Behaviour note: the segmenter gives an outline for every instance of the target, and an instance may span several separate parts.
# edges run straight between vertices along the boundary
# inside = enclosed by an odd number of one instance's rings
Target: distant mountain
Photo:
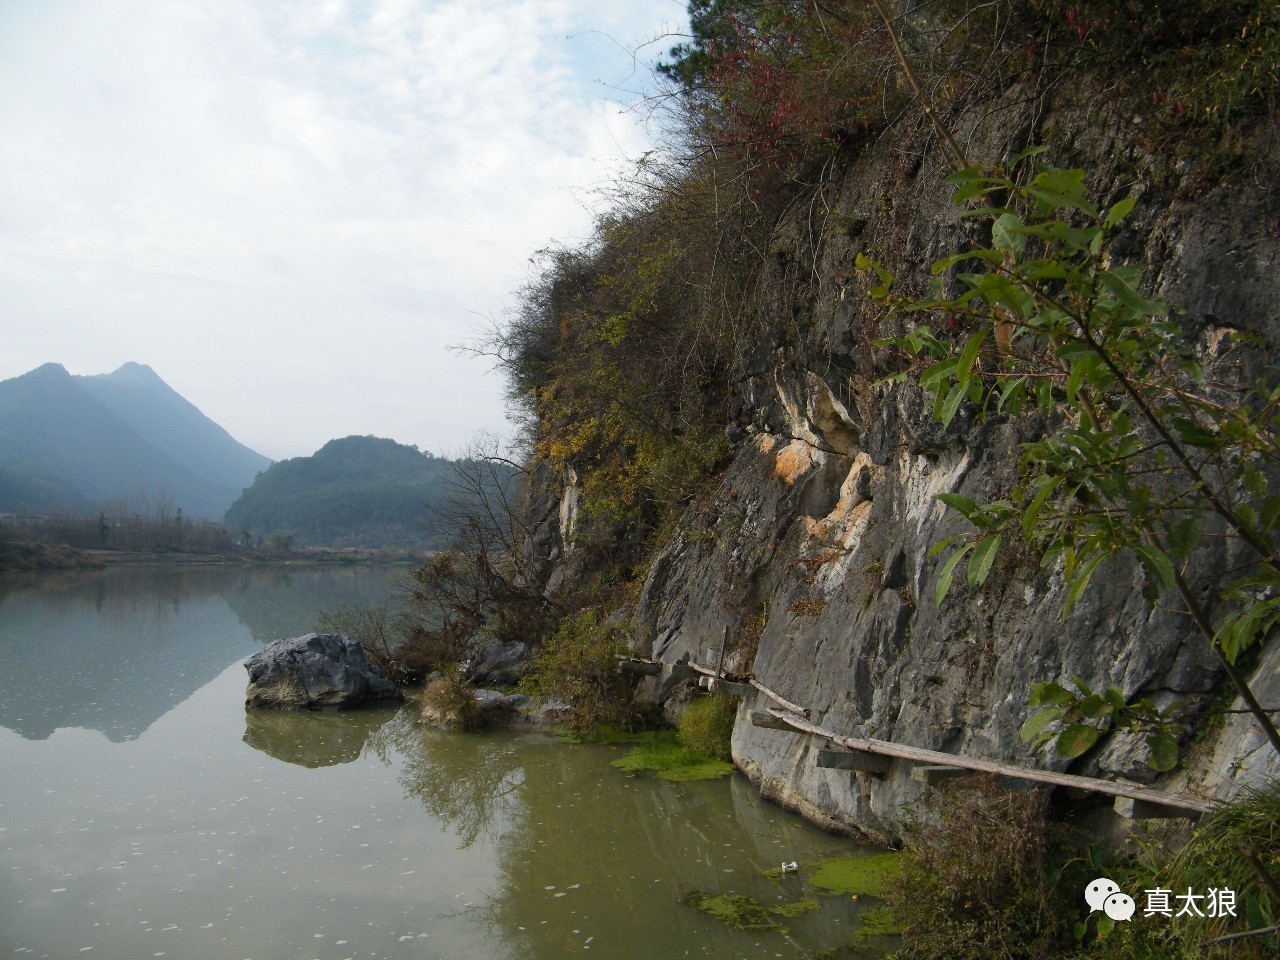
[[[227,512],[223,523],[235,530],[246,530],[258,537],[280,534],[290,536],[297,546],[396,547],[431,549],[441,545],[436,522],[455,509],[458,463],[386,439],[367,436],[353,436],[331,441],[311,456],[279,461],[262,473]],[[509,480],[508,471],[502,470],[498,477]]]
[[[240,444],[166,384],[150,367],[130,362],[109,375],[73,376],[59,364],[50,363],[0,385],[0,511],[42,512],[95,510],[112,500],[142,498],[154,503],[162,500],[191,517],[218,517],[271,461]]]

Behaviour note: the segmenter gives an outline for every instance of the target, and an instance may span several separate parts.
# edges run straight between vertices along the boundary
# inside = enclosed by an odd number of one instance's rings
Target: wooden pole
[[[1112,781],[1019,766],[873,739],[847,737],[836,734],[804,719],[773,708],[766,712],[797,730],[824,737],[847,748],[935,765],[944,765],[1066,787],[1075,787],[1107,795],[1126,797],[1204,813],[1214,808],[1211,802],[1171,794],[1127,782]]]

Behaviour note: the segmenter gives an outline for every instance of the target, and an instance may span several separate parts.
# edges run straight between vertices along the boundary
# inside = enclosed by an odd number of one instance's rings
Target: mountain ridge
[[[168,385],[148,366],[129,362],[108,375],[74,376],[61,363],[51,362],[0,383],[0,445],[7,453],[0,471],[0,510],[25,512],[88,511],[122,499],[181,509],[191,517],[217,517],[270,461],[241,444]]]

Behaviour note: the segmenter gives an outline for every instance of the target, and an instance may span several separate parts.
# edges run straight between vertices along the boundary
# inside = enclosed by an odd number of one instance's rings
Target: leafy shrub
[[[346,634],[359,642],[369,663],[387,678],[399,684],[415,682],[442,665],[415,637],[412,622],[405,614],[394,612],[388,602],[358,607],[343,606],[331,611],[322,611],[317,618],[317,631]]]
[[[738,698],[714,695],[697,699],[690,703],[678,723],[678,737],[680,743],[706,756],[725,761],[732,761],[731,740],[738,703]]]
[[[460,671],[455,668],[443,672],[441,676],[430,681],[424,689],[422,696],[422,718],[433,725],[466,731],[474,731],[482,726],[481,713],[472,689],[462,676]]]
[[[638,718],[638,709],[632,702],[632,682],[619,668],[618,659],[630,650],[629,635],[625,627],[601,622],[596,611],[588,608],[569,615],[533,656],[528,673],[519,686],[533,697],[556,698],[568,703],[572,712],[571,726],[580,731],[608,724],[629,728]]]
[[[908,828],[902,870],[888,885],[884,896],[903,928],[902,960],[966,960],[1047,960],[1070,955],[1077,946],[1073,928],[1080,912],[1081,893],[1088,881],[1082,862],[1068,874],[1062,866],[1072,860],[1072,840],[1063,828],[1047,821],[1047,795],[1043,791],[1017,792],[1004,789],[997,777],[975,776],[947,782],[929,794],[921,805],[919,819]]]

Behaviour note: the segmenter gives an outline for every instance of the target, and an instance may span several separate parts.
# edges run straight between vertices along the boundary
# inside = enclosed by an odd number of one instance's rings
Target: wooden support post
[[[783,718],[767,711],[751,711],[751,722],[753,726],[769,729],[775,729],[796,732],[797,728]]]
[[[622,659],[619,665],[622,671],[651,676],[660,674],[664,666],[658,662],[651,662],[629,659]]]
[[[863,772],[882,778],[892,763],[890,757],[857,751],[820,749],[817,754],[816,765],[821,768]]]
[[[1163,804],[1148,800],[1125,797],[1117,797],[1113,805],[1115,812],[1123,818],[1135,820],[1185,818],[1194,820],[1199,818],[1199,812],[1182,807]]]
[[[911,769],[911,778],[916,781],[924,783],[932,787],[946,780],[959,777],[972,775],[973,771],[958,767],[946,765],[917,765]]]
[[[728,681],[721,678],[705,676],[699,677],[698,686],[713,694],[741,697],[753,694],[754,690],[749,684]]]
[[[716,663],[714,679],[719,680],[723,672],[723,664],[724,656],[729,630],[728,624],[724,628]]]

